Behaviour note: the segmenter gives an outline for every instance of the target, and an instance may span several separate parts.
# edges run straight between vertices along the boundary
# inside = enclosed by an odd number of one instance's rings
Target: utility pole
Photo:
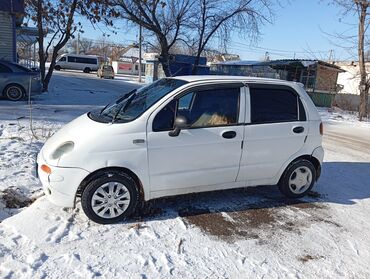
[[[77,35],[77,39],[76,54],[79,55],[80,53],[79,49],[80,41],[80,34],[79,31]]]
[[[332,48],[329,53],[329,57],[328,61],[331,62],[333,61],[333,54],[334,50]]]
[[[141,82],[142,82],[142,69],[141,71],[142,67],[142,26],[140,23],[139,30],[139,76],[138,81]]]

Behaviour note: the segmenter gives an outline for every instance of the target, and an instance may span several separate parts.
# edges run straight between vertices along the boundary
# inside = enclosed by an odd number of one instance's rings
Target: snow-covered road
[[[288,201],[280,195],[276,187],[264,187],[198,194],[153,201],[147,205],[142,215],[120,224],[102,226],[91,222],[84,216],[79,205],[73,212],[52,205],[43,197],[39,198],[30,206],[14,216],[5,219],[0,225],[0,277],[11,278],[91,278],[101,276],[105,278],[271,278],[370,278],[370,221],[370,124],[360,124],[349,115],[331,113],[321,110],[325,125],[324,146],[326,153],[322,176],[310,196],[299,201]],[[30,142],[27,121],[3,118],[3,107],[9,106],[0,102],[0,192],[8,185],[24,189],[25,185],[34,192],[34,198],[38,195],[40,186],[30,170],[33,160],[28,157],[34,155],[40,147],[42,139]],[[74,116],[73,108],[63,112],[47,109],[51,101],[40,100],[39,105],[47,113],[55,115],[47,120],[36,117],[36,125],[48,127],[53,131]],[[3,212],[3,219],[16,211],[2,210],[0,205],[0,219]],[[89,106],[105,104],[101,95],[102,103],[84,103]],[[95,94],[82,92],[80,98]],[[124,88],[134,84],[122,82]]]

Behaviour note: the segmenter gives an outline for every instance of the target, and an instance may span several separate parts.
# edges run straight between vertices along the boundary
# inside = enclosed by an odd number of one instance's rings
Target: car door
[[[247,98],[246,102],[250,109],[247,109],[246,118],[244,146],[238,180],[247,180],[249,185],[257,185],[265,183],[276,183],[277,175],[284,164],[288,160],[304,146],[309,126],[306,117],[305,111],[299,96],[293,88],[287,86],[273,85],[251,84],[246,91]]]
[[[149,168],[151,192],[157,191],[177,193],[196,192],[196,187],[235,182],[239,168],[241,153],[241,145],[243,138],[243,126],[239,125],[244,119],[245,98],[243,84],[225,84],[211,85],[194,88],[182,93],[153,113],[148,122],[147,132]],[[170,136],[168,132],[174,129],[174,120],[176,116],[186,117],[188,127],[182,130],[178,136]]]

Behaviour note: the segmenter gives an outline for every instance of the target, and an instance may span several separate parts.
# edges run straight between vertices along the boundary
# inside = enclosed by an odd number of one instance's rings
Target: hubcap
[[[124,213],[128,207],[130,203],[130,194],[126,186],[121,183],[117,182],[110,182],[102,185],[95,191],[92,197],[91,204],[93,210],[99,217],[107,219],[114,218]]]
[[[305,192],[310,186],[312,181],[312,174],[311,170],[307,167],[303,166],[298,168],[293,171],[289,179],[289,187],[292,192],[296,194],[301,194]]]
[[[12,100],[19,100],[17,99],[21,98],[22,94],[21,90],[18,87],[12,86],[7,89],[7,97]]]

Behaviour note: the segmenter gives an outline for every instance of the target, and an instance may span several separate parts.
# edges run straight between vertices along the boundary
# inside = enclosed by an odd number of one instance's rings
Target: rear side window
[[[287,89],[261,88],[250,88],[251,110],[251,122],[256,124],[271,123],[284,122],[305,121],[306,117],[303,106],[298,95],[292,91]]]

